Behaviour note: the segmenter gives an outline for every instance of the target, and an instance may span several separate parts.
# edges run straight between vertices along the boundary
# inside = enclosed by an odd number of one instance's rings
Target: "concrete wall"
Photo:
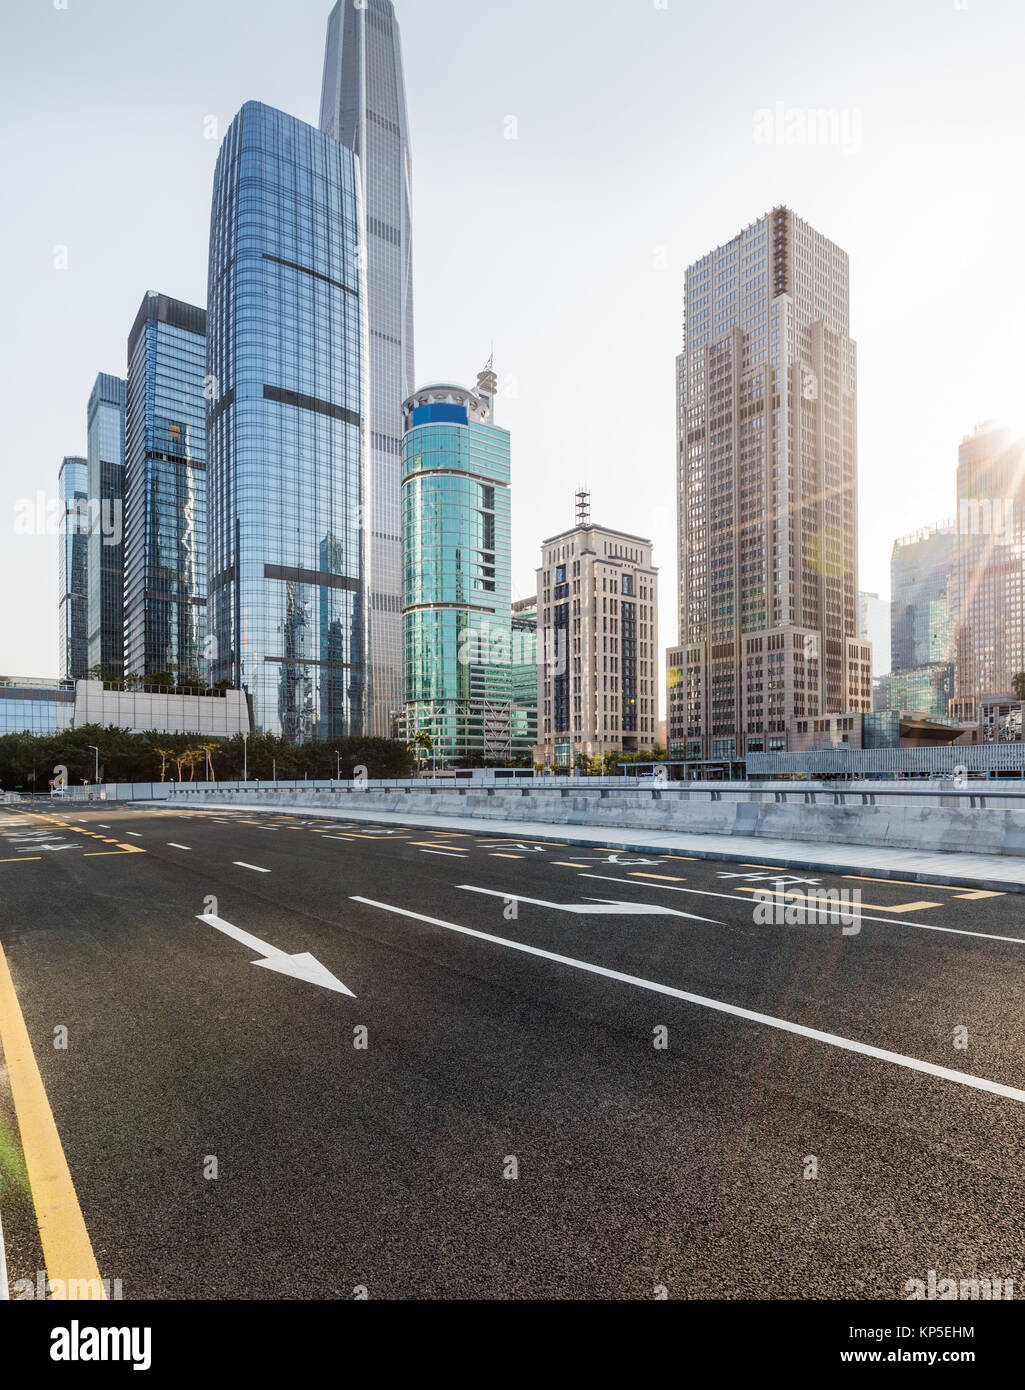
[[[647,789],[579,791],[575,789],[499,788],[452,789],[421,786],[359,789],[346,785],[317,789],[256,788],[252,785],[233,789],[186,788],[171,798],[209,803],[327,808],[345,813],[454,816],[560,826],[590,826],[693,835],[743,836],[835,845],[852,845],[1025,856],[1025,799],[1009,797],[1004,805],[1024,809],[1000,809],[998,804],[981,807],[978,789],[972,794],[943,793],[929,799],[879,799],[875,805],[862,802],[873,793],[827,791],[817,795],[814,805],[802,799],[811,792],[788,788],[789,802],[779,802],[771,790],[718,798]]]

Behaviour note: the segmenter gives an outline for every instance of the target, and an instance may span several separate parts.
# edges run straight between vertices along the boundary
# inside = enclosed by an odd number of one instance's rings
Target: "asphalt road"
[[[1024,1289],[1025,897],[556,845],[498,837],[470,821],[463,834],[354,825],[286,814],[106,807],[0,813],[0,940],[99,1269],[131,1298],[398,1298],[697,1298],[904,1298],[908,1279],[1000,1277]],[[44,1266],[38,1219],[21,1156],[16,1102],[0,1072],[0,1207],[12,1296]],[[798,906],[829,888],[863,894],[845,922],[755,921],[756,894],[781,877]]]

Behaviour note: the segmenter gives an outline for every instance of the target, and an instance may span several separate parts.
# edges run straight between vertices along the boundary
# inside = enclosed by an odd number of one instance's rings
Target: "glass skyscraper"
[[[489,369],[480,375],[475,393],[449,384],[423,388],[404,403],[403,478],[403,608],[406,735],[430,734],[439,765],[468,758],[504,761],[512,757],[513,669],[510,570],[510,436],[492,423],[495,377]]]
[[[351,151],[313,127],[260,103],[246,103],[227,131],[216,166],[211,227],[207,336],[212,398],[207,413],[209,590],[212,681],[226,679],[250,693],[256,729],[303,742],[361,733],[364,729],[365,579],[361,521],[364,502],[366,395],[365,279],[359,254],[361,215],[358,167]]]
[[[371,733],[388,736],[402,700],[402,647],[401,470],[402,402],[415,390],[411,229],[411,165],[399,29],[391,0],[338,0],[329,19],[323,80],[320,128],[358,156],[363,189],[370,357],[369,508],[366,523],[369,564],[369,716]]]
[[[206,459],[205,442],[206,312],[202,309],[151,291],[143,301],[129,338],[126,424],[124,646],[126,675],[145,677],[168,673],[178,682],[201,682],[206,631]]]
[[[88,491],[91,522],[88,549],[88,668],[102,667],[105,676],[116,678],[123,674],[123,485],[125,445],[126,380],[102,372],[97,378],[88,405]]]
[[[62,462],[59,474],[59,488],[63,509],[59,556],[59,627],[58,674],[60,679],[73,680],[84,678],[88,667],[88,460],[78,457],[66,457]]]

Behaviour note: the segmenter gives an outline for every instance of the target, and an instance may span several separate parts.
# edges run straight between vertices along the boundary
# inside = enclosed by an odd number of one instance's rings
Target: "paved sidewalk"
[[[834,845],[746,836],[697,835],[531,822],[484,818],[338,810],[273,803],[248,804],[216,800],[180,802],[172,801],[154,803],[172,807],[282,813],[297,816],[457,831],[466,833],[467,829],[533,841],[644,852],[684,854],[703,859],[725,859],[760,866],[864,874],[909,881],[1025,893],[1025,857],[955,853],[849,845]]]

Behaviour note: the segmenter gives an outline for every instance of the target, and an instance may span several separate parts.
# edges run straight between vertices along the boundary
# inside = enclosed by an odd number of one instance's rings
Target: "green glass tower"
[[[438,767],[468,761],[505,762],[513,760],[513,642],[510,581],[510,435],[492,423],[496,379],[490,367],[480,374],[475,392],[447,384],[423,388],[404,402],[402,462],[404,694],[407,737],[429,734]]]

